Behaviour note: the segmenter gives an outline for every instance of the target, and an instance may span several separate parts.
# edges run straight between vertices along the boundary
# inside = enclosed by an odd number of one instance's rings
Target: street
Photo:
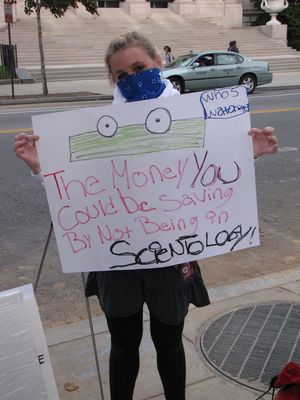
[[[256,173],[258,206],[261,235],[261,246],[209,259],[201,262],[204,279],[208,287],[234,282],[261,275],[262,270],[268,273],[299,267],[300,257],[300,179],[299,175],[300,159],[299,151],[300,145],[300,92],[295,90],[261,90],[249,97],[252,127],[274,126],[280,143],[278,155],[264,157],[255,162]],[[0,110],[0,173],[1,196],[0,232],[1,254],[0,265],[1,277],[0,290],[4,290],[34,281],[45,245],[50,226],[50,219],[45,192],[39,181],[31,177],[30,172],[23,162],[15,157],[12,148],[15,134],[22,132],[31,132],[31,116],[42,113],[92,106],[87,103],[63,104],[46,105],[6,106]],[[37,298],[44,327],[50,327],[86,318],[82,281],[80,274],[62,274],[55,241],[53,234],[47,253],[37,293]],[[99,316],[100,311],[97,301],[92,299],[92,313]]]

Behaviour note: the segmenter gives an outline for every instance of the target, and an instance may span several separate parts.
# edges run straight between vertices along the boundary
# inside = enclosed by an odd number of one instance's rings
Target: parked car
[[[272,82],[272,74],[266,61],[260,61],[252,60],[240,54],[226,51],[204,51],[206,52],[192,53],[180,56],[170,63],[166,65],[162,72],[162,77],[170,80],[175,88],[182,93],[189,91],[194,91],[238,85],[244,85],[248,88],[248,93],[253,93],[257,85],[262,85]]]

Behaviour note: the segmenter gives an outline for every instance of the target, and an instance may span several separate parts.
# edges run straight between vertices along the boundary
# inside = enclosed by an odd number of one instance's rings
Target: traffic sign
[[[10,0],[4,0],[4,10],[5,22],[8,23],[13,23],[13,16],[12,5],[12,1]]]

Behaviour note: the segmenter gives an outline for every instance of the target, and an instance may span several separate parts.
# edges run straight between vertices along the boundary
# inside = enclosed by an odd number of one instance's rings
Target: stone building
[[[204,18],[208,21],[226,27],[241,27],[244,25],[249,25],[254,16],[258,12],[253,9],[253,0],[97,0],[99,7],[118,7],[123,8],[126,13],[136,16],[143,16],[151,15],[151,8],[168,8],[176,14],[183,16],[190,16]],[[24,0],[18,0],[18,4],[13,6],[14,20],[18,19],[23,13],[24,5]],[[3,3],[0,7],[0,29],[4,27],[4,10]]]

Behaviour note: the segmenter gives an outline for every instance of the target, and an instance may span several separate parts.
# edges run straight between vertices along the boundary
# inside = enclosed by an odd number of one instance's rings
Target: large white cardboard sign
[[[32,285],[26,285],[5,291],[0,293],[0,399],[11,400],[59,400],[59,398],[43,329],[33,291]]]
[[[242,87],[229,88],[118,105],[89,108],[33,117],[34,132],[39,135],[38,150],[54,229],[64,272],[150,268],[167,266],[259,245],[255,183],[252,143],[248,133],[250,127],[249,108],[246,89]]]

